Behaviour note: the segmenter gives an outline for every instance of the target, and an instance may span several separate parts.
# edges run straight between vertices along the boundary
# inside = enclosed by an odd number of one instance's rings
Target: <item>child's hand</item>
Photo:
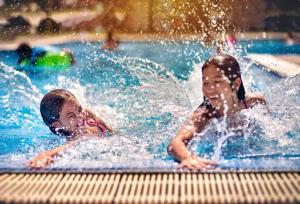
[[[186,168],[192,171],[203,170],[213,168],[218,165],[217,162],[212,161],[204,159],[201,158],[195,155],[192,155],[188,157],[184,159],[183,159],[178,167],[179,168]]]
[[[29,161],[27,165],[31,168],[34,169],[42,169],[44,168],[49,164],[53,163],[54,161],[53,157],[49,155],[46,153],[41,153],[39,154],[33,159]]]

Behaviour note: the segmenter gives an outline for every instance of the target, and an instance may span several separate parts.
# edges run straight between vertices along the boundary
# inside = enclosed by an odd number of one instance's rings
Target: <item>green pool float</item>
[[[20,68],[25,71],[34,72],[58,72],[66,70],[72,65],[72,59],[70,55],[67,52],[63,51],[58,52],[46,51],[48,52],[44,55],[39,57],[35,60],[35,64],[33,66],[30,62],[30,59],[28,58],[24,60],[20,63]]]

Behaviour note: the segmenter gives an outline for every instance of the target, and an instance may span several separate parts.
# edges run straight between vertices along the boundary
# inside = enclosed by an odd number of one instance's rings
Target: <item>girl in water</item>
[[[206,61],[202,67],[202,81],[203,85],[202,88],[204,99],[203,103],[194,111],[191,117],[180,129],[176,136],[171,141],[168,147],[168,153],[180,162],[179,168],[187,168],[190,170],[199,170],[213,167],[217,165],[216,162],[200,158],[196,155],[191,153],[186,146],[190,140],[194,137],[195,134],[202,132],[213,118],[220,118],[224,116],[230,116],[244,109],[251,108],[257,104],[266,104],[264,97],[257,94],[256,93],[246,94],[241,77],[241,73],[239,65],[236,59],[229,55],[224,54],[220,54]]]
[[[76,140],[84,136],[99,135],[104,136],[107,132],[111,133],[113,132],[112,128],[108,125],[94,113],[91,110],[83,108],[74,95],[70,92],[66,90],[62,89],[56,89],[46,94],[41,101],[40,108],[41,115],[45,123],[54,134],[60,135],[66,137],[68,141],[67,145],[60,146],[45,152],[39,153],[36,157],[29,161],[28,166],[32,168],[39,169],[45,168],[49,164],[53,163],[55,158],[58,154],[74,144]]]

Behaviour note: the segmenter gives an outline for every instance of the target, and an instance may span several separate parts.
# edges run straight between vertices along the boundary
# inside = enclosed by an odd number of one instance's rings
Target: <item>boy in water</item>
[[[106,131],[112,133],[112,128],[99,118],[91,111],[83,108],[82,107],[73,94],[66,90],[60,89],[56,89],[46,94],[43,98],[40,104],[40,110],[42,118],[45,123],[54,134],[65,136],[68,140],[68,144],[53,149],[39,154],[33,159],[28,163],[29,167],[34,168],[43,168],[47,165],[54,162],[54,156],[63,151],[74,143],[74,141],[82,136],[94,135],[101,134],[102,136],[105,135]]]
[[[266,102],[263,96],[253,93],[246,95],[241,77],[241,73],[239,65],[235,58],[229,55],[220,54],[206,61],[202,67],[202,81],[203,85],[202,88],[204,99],[203,103],[195,110],[187,123],[182,126],[176,136],[171,141],[168,147],[168,153],[181,163],[179,167],[187,168],[190,170],[199,170],[212,167],[218,164],[215,162],[204,159],[190,152],[187,147],[188,142],[193,138],[195,134],[202,132],[213,118],[220,118],[226,115],[231,116],[244,109],[251,108],[257,104],[265,104]]]

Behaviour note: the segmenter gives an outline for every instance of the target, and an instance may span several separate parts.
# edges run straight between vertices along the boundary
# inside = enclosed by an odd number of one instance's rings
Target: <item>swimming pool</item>
[[[166,147],[181,125],[201,101],[201,71],[198,65],[214,53],[214,50],[206,49],[198,42],[128,42],[122,43],[119,50],[113,53],[101,51],[99,43],[68,43],[55,46],[66,47],[74,51],[76,62],[75,66],[65,72],[49,74],[24,73],[18,70],[15,53],[11,51],[0,51],[0,151],[0,171],[27,171],[25,163],[39,152],[50,149],[65,142],[64,138],[51,134],[48,128],[44,125],[39,113],[39,103],[43,95],[48,91],[55,88],[65,88],[74,93],[82,104],[93,108],[96,112],[116,129],[116,133],[113,137],[85,139],[80,141],[75,147],[67,150],[57,158],[55,163],[47,168],[46,171],[115,171],[140,170],[149,171],[174,171],[177,165],[167,154]],[[220,169],[249,170],[300,170],[300,76],[284,79],[261,69],[242,59],[247,52],[269,53],[273,54],[288,53],[300,53],[300,45],[288,46],[280,41],[241,41],[239,52],[234,53],[238,58],[242,69],[246,88],[262,92],[268,100],[269,113],[265,113],[260,107],[242,112],[241,115],[246,118],[247,124],[242,128],[242,133],[234,133],[226,131],[224,125],[210,126],[204,135],[197,137],[190,143],[189,148],[201,156],[219,161]]]

